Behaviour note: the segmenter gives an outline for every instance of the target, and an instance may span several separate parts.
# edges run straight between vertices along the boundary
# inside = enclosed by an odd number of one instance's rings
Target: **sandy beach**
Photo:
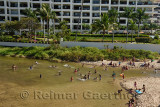
[[[134,84],[135,80],[137,83],[137,87],[138,89],[142,89],[143,83],[146,87],[146,92],[140,95],[138,95],[137,106],[138,107],[159,107],[160,105],[160,78],[156,77],[144,77],[142,78],[132,78],[128,80],[127,81],[122,83],[126,88],[131,89],[129,88],[136,89],[134,88]]]
[[[103,60],[103,61],[96,61],[96,62],[86,62],[86,61],[82,61],[81,63],[87,64],[87,65],[96,65],[96,66],[99,66],[102,65],[102,62],[103,64],[108,65],[111,61],[108,61],[108,60]],[[160,69],[160,63],[157,63],[158,62],[158,60],[155,60],[152,62],[150,60],[147,60],[146,63],[150,63],[150,66],[152,66],[153,64],[154,68],[156,68],[156,69]],[[123,62],[121,61],[121,66],[125,66],[128,65],[130,68],[131,66],[129,66],[129,63],[130,61],[125,61],[125,62]],[[144,62],[135,62],[135,67],[134,68],[139,68],[141,64],[144,64]],[[119,61],[112,61],[112,63],[116,63],[118,65],[119,64]],[[133,67],[132,68],[133,68]]]

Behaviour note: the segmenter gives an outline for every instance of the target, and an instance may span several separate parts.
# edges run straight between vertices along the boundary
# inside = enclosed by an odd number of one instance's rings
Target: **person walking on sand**
[[[143,89],[142,87],[143,90],[143,94],[145,91],[145,85],[143,83]]]
[[[137,90],[137,84],[135,80],[134,85],[134,86]]]

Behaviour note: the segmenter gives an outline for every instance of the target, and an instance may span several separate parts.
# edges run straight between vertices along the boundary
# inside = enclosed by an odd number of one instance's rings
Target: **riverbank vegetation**
[[[114,49],[108,49],[106,45],[105,47],[107,48],[101,50],[97,48],[91,47],[82,47],[76,46],[78,47],[67,48],[61,47],[58,45],[53,45],[49,47],[0,47],[0,55],[3,56],[23,57],[24,57],[36,59],[44,59],[52,61],[71,61],[75,62],[82,61],[97,61],[105,59],[106,60],[121,60],[124,58],[128,59],[132,59],[134,57],[137,59],[154,59],[158,57],[159,55],[159,54],[154,52],[142,50],[127,50],[115,46]]]

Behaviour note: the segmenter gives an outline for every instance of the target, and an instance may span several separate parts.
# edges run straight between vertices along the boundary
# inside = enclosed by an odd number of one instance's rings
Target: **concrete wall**
[[[69,47],[79,46],[84,47],[96,47],[100,49],[105,49],[108,44],[108,48],[113,49],[114,46],[123,47],[125,49],[138,49],[149,50],[151,51],[160,53],[160,45],[154,44],[134,44],[126,43],[128,44],[124,43],[105,43],[91,42],[70,42],[64,41],[59,43],[61,44],[60,45],[64,47],[66,46]]]
[[[37,46],[46,47],[51,45],[49,44],[45,44],[31,43],[23,43],[9,42],[0,42],[0,46],[7,46],[20,47],[28,47]]]

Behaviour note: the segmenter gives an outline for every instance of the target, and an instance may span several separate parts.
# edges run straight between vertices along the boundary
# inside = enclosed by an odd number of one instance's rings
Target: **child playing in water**
[[[38,64],[37,60],[36,62],[35,60],[35,64]]]
[[[99,79],[100,81],[102,77],[99,73]]]
[[[17,67],[13,64],[12,69],[15,71]]]
[[[73,77],[71,75],[71,80],[70,78],[71,82],[73,81]]]
[[[115,81],[115,77],[116,75],[114,71],[113,70],[112,78],[113,76],[113,81]]]

